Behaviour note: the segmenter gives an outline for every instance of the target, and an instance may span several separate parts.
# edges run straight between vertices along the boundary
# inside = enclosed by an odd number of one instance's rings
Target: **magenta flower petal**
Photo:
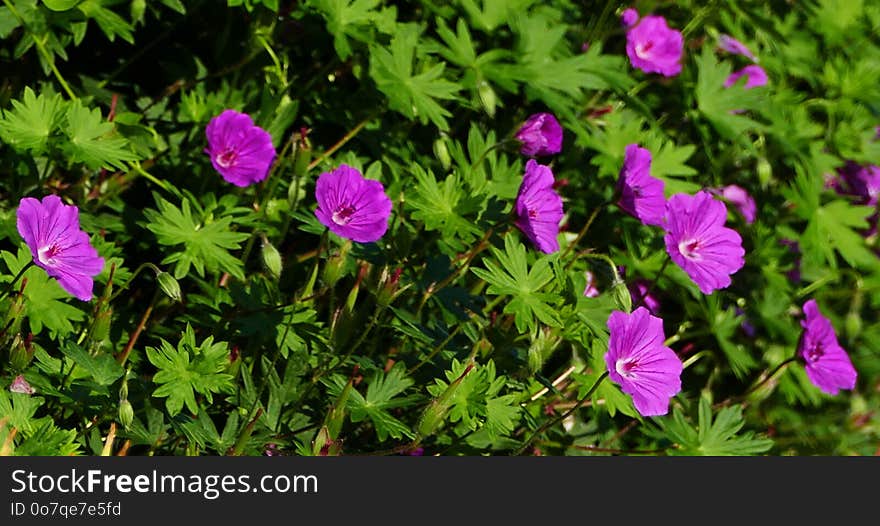
[[[626,146],[623,166],[619,175],[617,186],[621,196],[618,203],[621,208],[647,225],[662,226],[666,210],[666,201],[664,195],[664,185],[663,181],[650,175],[650,169],[652,157],[650,151],[635,144],[630,144]]]
[[[748,224],[753,223],[756,217],[756,204],[754,200],[745,189],[737,185],[727,185],[721,189],[721,196],[736,207],[743,216]]]
[[[724,83],[724,87],[730,87],[735,84],[738,79],[745,75],[747,80],[744,86],[745,89],[750,89],[754,87],[765,86],[768,82],[768,77],[764,69],[757,65],[752,64],[744,67],[728,76]]]
[[[721,49],[730,53],[737,54],[745,56],[754,62],[758,61],[751,51],[742,43],[729,35],[723,34],[719,36],[719,46]]]
[[[831,395],[836,395],[840,389],[854,390],[857,377],[857,373],[851,362],[847,353],[839,344],[831,322],[822,315],[815,300],[810,299],[802,306],[806,318],[800,322],[804,330],[798,346],[798,356],[804,361],[806,373],[810,381],[824,392]]]
[[[734,230],[724,226],[727,214],[726,206],[706,191],[701,191],[695,196],[684,194],[677,194],[671,197],[667,203],[667,213],[666,232],[664,239],[667,251],[673,261],[686,272],[704,294],[711,294],[714,290],[725,288],[731,284],[730,276],[744,266],[744,251],[740,235]]]
[[[15,393],[26,394],[31,395],[35,393],[35,389],[27,382],[23,375],[17,375],[9,387],[9,391]]]
[[[515,224],[542,252],[551,253],[559,250],[558,236],[559,230],[559,224],[563,216],[563,206],[562,199],[553,188],[554,176],[550,168],[530,159],[526,164],[525,174],[516,199],[515,210],[517,217]]]
[[[388,222],[392,208],[391,199],[386,195],[383,184],[378,181],[365,179],[358,170],[342,163],[338,168],[330,172],[322,173],[317,180],[315,194],[318,205],[315,214],[319,221],[337,235],[361,243],[375,242],[384,235],[388,227]]]
[[[629,314],[619,311],[612,312],[607,322],[610,333],[608,352],[604,356],[610,379],[620,385],[622,391],[630,395],[637,410],[644,416],[665,415],[668,411],[669,399],[681,391],[680,376],[684,366],[673,350],[663,344],[665,340],[662,320],[650,314],[646,308],[640,307]]]
[[[586,273],[586,284],[585,288],[583,292],[583,296],[593,298],[600,296],[600,292],[596,286],[596,281],[595,276],[593,272],[588,270]]]
[[[563,129],[555,117],[549,113],[538,113],[530,116],[517,132],[514,137],[521,143],[521,154],[529,156],[542,156],[555,154],[561,151],[563,136]]]
[[[644,17],[628,29],[626,51],[632,65],[646,73],[658,73],[667,77],[677,76],[681,71],[683,51],[683,37],[679,31],[669,28],[666,21],[662,16],[649,15]]]
[[[659,314],[661,305],[660,302],[654,294],[649,292],[652,288],[652,283],[645,279],[636,279],[629,287],[633,307],[634,306],[643,306],[647,307],[651,314],[655,316]]]
[[[240,187],[245,187],[265,179],[276,156],[276,152],[269,133],[255,124],[249,115],[231,109],[227,109],[211,120],[206,128],[208,146],[204,151],[210,156],[212,164],[226,181]]]
[[[63,204],[57,195],[48,195],[41,201],[30,197],[21,199],[17,212],[17,229],[30,250],[35,264],[46,271],[48,275],[56,279],[63,289],[80,300],[87,301],[92,298],[93,277],[102,271],[104,264],[104,260],[91,245],[88,234],[79,229],[78,207]]]
[[[632,8],[627,8],[622,12],[621,17],[621,24],[626,28],[630,27],[636,24],[639,19],[639,15],[636,9]]]

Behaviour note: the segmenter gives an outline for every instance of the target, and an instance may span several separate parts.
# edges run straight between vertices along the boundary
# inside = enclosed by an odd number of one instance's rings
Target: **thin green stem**
[[[561,256],[564,259],[586,234],[589,229],[601,210],[605,208],[609,203],[605,202],[594,208],[584,225],[574,240],[567,245]],[[566,264],[566,269],[570,268],[574,261],[574,258]]]
[[[647,299],[655,289],[661,277],[663,276],[666,269],[671,260],[668,256],[664,258],[664,262],[646,291],[641,296],[636,304],[631,308],[634,310],[643,305]]]
[[[593,394],[605,378],[609,375],[608,371],[604,371],[597,379],[584,396],[579,399],[569,410],[546,422],[533,433],[520,447],[514,454],[514,456],[519,456],[526,450],[537,437],[553,426],[562,421],[580,408]]]
[[[76,100],[77,97],[61,74],[56,65],[53,57],[45,45],[45,42],[35,33],[29,30],[23,17],[19,14],[14,5],[10,0],[3,0],[3,2],[8,9],[18,21],[22,27],[26,28],[30,34],[39,52],[43,58],[49,65],[54,75],[71,100]]]
[[[6,287],[0,295],[0,299],[5,298],[14,288],[15,284],[34,263],[32,259],[23,267],[19,271],[13,278]]]
[[[308,166],[309,171],[316,167],[327,158],[333,154],[353,138],[371,121],[378,115],[374,113],[361,121],[353,128],[347,132],[344,136],[328,149],[322,153],[319,157],[313,160]]]

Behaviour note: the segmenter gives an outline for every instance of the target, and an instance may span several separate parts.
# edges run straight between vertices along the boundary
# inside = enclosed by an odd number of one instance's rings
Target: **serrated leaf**
[[[4,110],[0,119],[0,139],[20,151],[29,151],[38,156],[46,152],[50,136],[57,130],[64,114],[64,102],[59,94],[48,95],[42,92],[38,97],[30,87],[25,87],[21,100],[12,100],[12,110]]]
[[[195,392],[204,395],[210,404],[215,393],[227,392],[232,386],[232,376],[224,372],[229,362],[229,350],[226,342],[214,342],[213,336],[208,336],[200,344],[196,344],[194,331],[189,323],[176,348],[162,338],[160,347],[146,347],[147,359],[158,369],[152,381],[160,386],[153,391],[153,396],[166,398],[166,408],[171,416],[177,415],[185,404],[189,411],[195,414],[200,411],[195,398]]]
[[[446,118],[452,114],[436,101],[453,99],[462,86],[443,78],[445,63],[429,64],[425,62],[419,62],[417,71],[421,73],[415,73],[413,64],[418,43],[422,30],[416,23],[398,24],[397,29],[388,49],[373,44],[370,49],[370,74],[377,86],[389,98],[389,107],[412,119],[416,119],[425,124],[430,121],[443,131],[449,128]]]
[[[149,209],[144,212],[148,222],[146,227],[155,234],[160,244],[173,247],[183,243],[183,251],[174,253],[163,259],[163,263],[175,263],[174,276],[178,279],[184,278],[192,265],[199,276],[204,276],[206,270],[213,272],[226,272],[239,279],[244,279],[243,263],[228,251],[240,249],[240,243],[250,236],[245,233],[232,231],[233,217],[229,216],[202,219],[194,217],[189,199],[184,196],[180,209],[156,194],[157,210]]]
[[[90,110],[82,105],[79,100],[75,100],[70,105],[67,111],[67,127],[65,131],[69,142],[63,146],[64,151],[69,155],[74,162],[82,162],[91,169],[95,170],[101,168],[114,169],[127,169],[126,162],[138,160],[137,156],[130,148],[127,140],[116,133],[114,124],[103,119],[100,110],[96,109]]]
[[[724,87],[724,82],[733,70],[729,62],[719,63],[709,46],[704,46],[701,54],[696,57],[698,68],[698,78],[695,93],[699,110],[721,136],[727,139],[739,141],[745,148],[751,144],[743,134],[748,131],[764,129],[762,125],[748,116],[746,110],[759,110],[767,101],[767,87],[744,88],[745,76],[728,88]]]
[[[379,440],[385,441],[389,436],[393,438],[400,438],[404,436],[414,438],[414,434],[409,427],[389,413],[389,409],[411,405],[418,400],[419,396],[398,396],[415,383],[412,379],[406,376],[406,367],[402,362],[398,362],[386,373],[379,371],[374,374],[369,381],[366,396],[361,395],[357,390],[352,390],[347,401],[352,422],[358,422],[368,418],[372,421]]]

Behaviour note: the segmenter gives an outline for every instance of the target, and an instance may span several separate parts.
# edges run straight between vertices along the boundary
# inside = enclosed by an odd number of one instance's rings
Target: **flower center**
[[[45,246],[38,249],[38,258],[40,262],[46,265],[56,265],[55,256],[57,255],[62,251],[56,244],[50,244],[52,245]]]
[[[635,371],[638,367],[639,363],[635,360],[630,358],[628,359],[620,359],[616,362],[615,367],[616,371],[622,376],[628,379],[631,379],[635,377]]]
[[[528,209],[528,215],[530,219],[537,219],[538,215],[538,210],[536,209]]]
[[[699,240],[695,239],[688,239],[680,242],[678,246],[680,253],[685,257],[692,260],[698,261],[702,259],[699,253],[700,245]]]
[[[650,50],[653,48],[654,44],[651,40],[646,42],[637,44],[635,48],[636,55],[640,58],[645,59],[650,58]]]
[[[332,215],[332,219],[335,224],[342,226],[347,225],[350,221],[356,210],[353,206],[349,205],[342,205],[335,210]]]
[[[228,149],[216,157],[217,164],[224,168],[230,167],[235,161],[237,157],[237,152],[233,149]]]
[[[817,343],[813,347],[809,348],[805,354],[805,358],[810,362],[815,362],[819,360],[824,354],[824,350],[821,345]]]

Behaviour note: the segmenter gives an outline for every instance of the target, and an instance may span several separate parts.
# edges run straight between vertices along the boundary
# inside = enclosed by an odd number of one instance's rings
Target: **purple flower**
[[[102,271],[104,264],[104,260],[91,245],[88,234],[79,229],[78,207],[70,205],[64,205],[58,195],[48,195],[40,201],[29,197],[21,199],[17,212],[17,229],[31,251],[34,263],[45,270],[49,276],[55,278],[63,289],[80,300],[87,301],[92,298],[93,277]]]
[[[664,195],[664,182],[650,175],[650,170],[652,158],[650,151],[635,144],[628,144],[625,150],[624,163],[620,173],[617,185],[621,195],[618,204],[621,208],[647,225],[662,226],[664,221],[666,202]]]
[[[858,197],[858,204],[873,206],[877,205],[880,194],[880,167],[873,165],[862,165],[853,161],[847,161],[845,165],[838,170],[838,177],[831,180],[831,184],[839,193],[852,195]]]
[[[719,46],[721,49],[730,53],[742,55],[747,57],[754,62],[758,62],[756,58],[744,44],[732,37],[723,33],[719,38]]]
[[[756,333],[756,329],[749,319],[746,315],[745,311],[739,307],[735,307],[735,311],[737,316],[742,316],[743,320],[741,321],[740,326],[741,330],[750,338],[754,338]]]
[[[600,292],[596,286],[596,282],[594,273],[588,270],[586,273],[586,285],[583,294],[586,297],[594,298],[599,296]]]
[[[681,33],[668,27],[666,20],[661,16],[650,15],[644,17],[635,25],[630,27],[627,32],[626,52],[633,67],[640,69],[646,73],[658,73],[667,77],[678,75],[681,71],[682,66],[681,62],[683,53],[683,38]]]
[[[667,251],[673,261],[686,272],[704,294],[710,294],[717,289],[725,288],[731,284],[730,276],[744,266],[744,251],[740,235],[734,230],[724,226],[727,215],[727,209],[723,202],[717,200],[707,191],[701,191],[694,196],[679,194],[672,196],[667,203],[667,213],[666,234],[664,238]]]
[[[747,80],[744,86],[745,89],[750,89],[754,87],[765,86],[768,82],[768,78],[764,69],[757,65],[753,64],[745,67],[731,74],[724,82],[724,87],[728,88],[735,84],[738,79],[745,75]]]
[[[654,294],[650,293],[653,283],[646,279],[640,278],[629,285],[630,294],[633,306],[646,306],[652,315],[658,315],[661,307],[660,302]]]
[[[631,396],[637,410],[644,416],[665,415],[668,411],[669,399],[681,391],[680,376],[684,366],[673,350],[663,344],[665,339],[662,320],[650,314],[646,308],[640,307],[629,314],[619,311],[612,312],[607,322],[610,332],[609,349],[604,357],[611,380],[620,385],[623,392]]]
[[[361,243],[374,242],[383,236],[387,230],[392,206],[391,200],[386,194],[381,182],[364,178],[358,170],[342,163],[338,168],[330,172],[322,173],[317,180],[315,193],[318,204],[315,214],[321,223],[328,227],[331,231],[340,236]]]
[[[271,135],[263,129],[255,125],[250,116],[228,108],[210,121],[206,128],[208,146],[204,152],[210,155],[212,164],[226,181],[240,187],[245,187],[265,179],[276,156],[276,151],[272,143]]]
[[[753,223],[756,217],[756,204],[754,200],[745,189],[737,185],[728,185],[720,189],[721,196],[730,203],[734,205],[744,217],[745,221],[749,224]]]
[[[632,8],[627,8],[622,12],[621,17],[621,22],[624,27],[628,28],[636,24],[639,19],[639,15],[636,9]]]
[[[560,249],[557,237],[559,232],[559,224],[563,216],[563,205],[561,197],[553,189],[554,177],[550,168],[530,159],[526,164],[525,173],[517,196],[515,208],[517,216],[515,224],[542,252],[552,253]]]
[[[563,135],[563,129],[555,117],[549,113],[538,113],[530,116],[515,134],[515,138],[522,143],[521,154],[529,156],[540,156],[556,154],[561,151]]]
[[[18,375],[13,381],[9,387],[9,391],[15,393],[26,394],[31,395],[35,393],[34,389],[25,379],[22,375]]]
[[[831,395],[837,394],[840,389],[854,389],[857,378],[857,374],[846,351],[839,345],[831,322],[821,314],[815,300],[809,300],[802,306],[806,318],[800,322],[804,330],[799,341],[797,354],[805,362],[805,370],[810,381],[824,392]]]

